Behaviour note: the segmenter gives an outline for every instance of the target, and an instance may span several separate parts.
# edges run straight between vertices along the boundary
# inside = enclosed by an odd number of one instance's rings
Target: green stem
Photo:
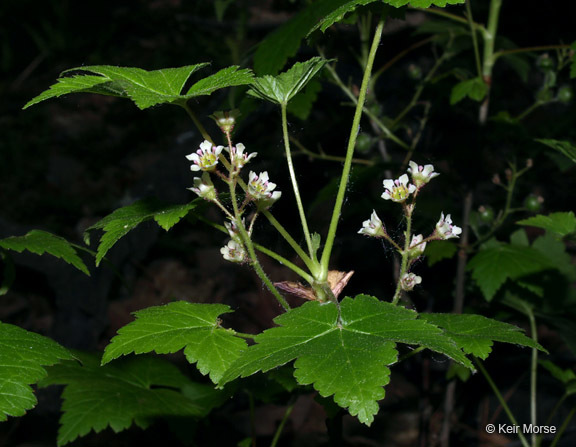
[[[281,106],[282,123],[283,135],[285,149],[289,171],[291,181],[297,205],[302,227],[307,245],[310,258],[314,258],[314,252],[311,238],[306,217],[303,206],[295,173],[291,151],[287,123],[287,116],[286,114],[287,104],[282,103]]]
[[[251,264],[257,274],[269,290],[274,296],[280,304],[286,311],[290,309],[290,306],[265,273],[259,261],[255,251],[253,243],[244,226],[238,207],[235,191],[236,182],[234,178],[229,182],[229,186],[236,224],[243,242],[247,250],[251,260]]]
[[[296,253],[306,265],[312,273],[315,266],[312,260],[303,250],[300,246],[287,231],[278,221],[267,209],[261,212],[268,220],[272,225],[288,243],[292,247]]]
[[[338,191],[326,240],[321,259],[321,275],[320,280],[326,281],[328,273],[330,258],[341,213],[351,169],[357,135],[359,131],[362,114],[366,98],[366,94],[370,79],[373,64],[375,57],[382,35],[384,23],[383,17],[379,22],[376,29],[367,61],[356,107],[351,131],[348,143],[347,151]]]
[[[522,112],[516,117],[515,116],[514,120],[519,121],[521,121],[538,108],[546,103],[545,101],[540,101],[538,100],[531,105]]]
[[[294,402],[288,406],[284,415],[275,433],[271,444],[270,447],[276,447],[281,435],[285,425],[288,420],[295,405],[295,402]]]
[[[333,156],[326,154],[321,150],[319,154],[312,151],[307,148],[299,141],[295,138],[291,136],[290,139],[291,142],[298,147],[302,153],[310,157],[329,161],[344,162],[346,157]],[[368,160],[355,158],[351,161],[356,164],[360,164],[368,166],[372,166],[376,163],[372,160]]]
[[[399,357],[398,362],[399,363],[419,353],[425,349],[427,349],[423,346],[418,346],[420,347],[416,348],[409,352]]]
[[[404,275],[407,271],[409,258],[409,252],[411,240],[411,229],[412,211],[409,211],[407,207],[405,213],[406,219],[406,223],[405,240],[404,249],[401,253],[402,258],[401,263],[400,271],[396,288],[394,296],[392,302],[392,304],[396,305],[401,297],[402,287],[402,279]]]
[[[530,410],[532,427],[537,425],[537,377],[538,355],[538,348],[532,348],[532,353],[530,373]],[[538,342],[537,329],[534,314],[531,308],[527,308],[528,310],[527,314],[530,322],[531,333],[531,337],[537,344]],[[532,433],[532,445],[537,446],[538,435],[536,433]]]
[[[489,374],[482,364],[479,360],[475,358],[474,360],[476,365],[480,371],[484,376],[489,384],[505,412],[512,423],[512,424],[517,426],[519,425],[510,409],[502,395]],[[524,447],[530,447],[528,442],[523,433],[519,430],[517,434],[521,442]]]
[[[184,102],[179,103],[186,111],[194,123],[198,130],[201,134],[203,138],[213,144],[215,143],[204,127],[198,119],[195,114],[186,101],[182,101]]]
[[[504,56],[510,54],[520,53],[527,52],[536,52],[541,51],[556,50],[569,49],[571,45],[564,45],[560,44],[558,45],[548,45],[528,47],[503,50],[494,53],[493,57],[496,59],[500,57],[500,56]]]
[[[476,34],[476,30],[474,24],[471,7],[470,4],[470,0],[466,0],[466,4],[467,18],[469,24],[474,50],[475,60],[477,69],[478,77],[482,77],[482,69],[480,59],[479,49],[478,42]]]
[[[576,406],[574,407],[573,407],[561,426],[556,435],[550,447],[556,447],[562,435],[568,426],[572,418],[576,412]]]
[[[305,280],[310,283],[313,281],[313,277],[302,269],[287,259],[275,252],[257,243],[253,243],[255,249],[279,262],[282,266],[283,265],[287,267],[296,273]],[[226,234],[228,234],[228,230],[222,225],[216,223],[205,218],[201,216],[196,216],[197,219],[201,221]]]
[[[497,32],[500,9],[502,4],[502,0],[491,0],[490,5],[489,16],[487,28],[482,28],[482,33],[484,41],[483,64],[482,75],[484,81],[488,87],[485,99],[480,108],[479,115],[479,121],[482,125],[487,121],[490,93],[490,88],[492,80],[492,73],[494,64],[496,60],[494,56],[494,48]]]

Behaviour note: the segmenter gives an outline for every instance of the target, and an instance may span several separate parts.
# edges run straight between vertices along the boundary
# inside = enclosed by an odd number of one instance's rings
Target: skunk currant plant
[[[507,183],[495,182],[506,190],[505,208],[488,219],[458,223],[458,209],[444,210],[426,233],[417,233],[420,201],[425,201],[429,186],[443,171],[430,164],[422,165],[415,150],[427,120],[425,115],[409,142],[398,137],[399,125],[417,104],[425,85],[431,82],[438,68],[452,57],[455,36],[464,33],[472,42],[478,75],[461,81],[452,89],[452,105],[467,97],[480,102],[479,122],[486,122],[493,66],[506,51],[494,52],[501,1],[491,0],[488,26],[474,23],[469,3],[465,18],[435,8],[428,12],[456,22],[447,35],[439,33],[444,49],[427,75],[413,68],[414,77],[422,80],[409,104],[393,119],[383,119],[374,97],[375,84],[385,70],[373,69],[386,18],[396,8],[408,5],[408,0],[319,1],[313,3],[259,46],[255,58],[256,76],[250,69],[230,66],[190,84],[189,77],[207,67],[206,63],[156,70],[102,65],[78,67],[65,71],[53,86],[29,102],[25,108],[48,99],[72,93],[92,93],[130,99],[140,110],[163,104],[178,106],[186,112],[201,136],[186,157],[191,166],[190,190],[195,199],[185,204],[168,204],[148,198],[118,209],[87,229],[84,240],[88,244],[95,229],[102,232],[94,258],[97,267],[120,239],[144,221],[153,221],[167,231],[190,215],[223,234],[222,258],[256,273],[282,312],[261,334],[245,334],[228,327],[219,317],[234,311],[229,305],[193,302],[190,298],[136,311],[134,321],[121,328],[100,357],[66,350],[52,341],[10,325],[0,324],[0,337],[3,341],[1,382],[7,386],[0,393],[0,418],[19,416],[36,404],[30,384],[65,384],[59,446],[110,425],[116,432],[135,424],[145,429],[154,417],[174,415],[201,419],[230,395],[230,383],[288,365],[298,386],[311,385],[321,397],[329,398],[367,426],[373,422],[390,379],[391,368],[411,355],[401,355],[405,345],[415,353],[426,349],[449,357],[461,370],[487,372],[481,362],[491,353],[494,340],[532,348],[531,376],[535,387],[538,350],[545,351],[536,338],[534,306],[510,294],[505,303],[530,318],[532,337],[526,337],[517,326],[474,314],[419,312],[405,306],[405,296],[427,285],[426,276],[418,271],[423,255],[440,260],[460,252],[460,259],[474,256],[457,277],[461,287],[467,267],[484,297],[490,302],[508,279],[535,293],[541,289],[526,276],[553,268],[573,279],[574,271],[551,258],[550,252],[566,256],[560,239],[576,232],[574,213],[540,215],[517,223],[544,229],[548,233],[531,243],[524,233],[513,235],[509,244],[493,238],[510,215],[525,209],[512,207],[516,182],[532,165],[518,170],[513,162],[506,174]],[[397,260],[396,281],[392,296],[341,296],[354,271],[339,271],[333,252],[342,217],[358,140],[370,144],[371,138],[359,133],[363,118],[378,132],[379,143],[389,140],[403,151],[397,179],[388,166],[378,174],[383,186],[358,234],[380,240],[392,249]],[[294,99],[319,85],[319,74],[327,74],[352,102],[354,111],[346,144],[342,167],[326,225],[311,221],[300,187],[292,146],[304,147],[289,133],[288,114]],[[231,87],[243,87],[247,96],[273,104],[278,110],[289,184],[284,184],[257,166],[266,157],[249,138],[235,142],[238,111],[215,111],[211,116],[222,133],[216,139],[205,129],[191,100]],[[336,61],[322,56],[295,63],[277,74],[294,52],[279,43],[285,38],[296,49],[301,40],[318,30],[322,32],[352,14],[358,14],[362,48],[358,57],[362,66],[361,84],[352,88],[339,78]],[[39,254],[47,252],[90,274],[75,250],[81,248],[49,233],[36,231],[24,236],[0,240],[2,252],[27,250]],[[212,386],[192,381],[163,359],[131,354],[180,352],[212,382]],[[261,260],[262,253],[299,276],[298,281],[272,281]],[[293,196],[300,234],[293,234],[273,213]],[[258,242],[260,229],[266,222],[293,252],[279,252]],[[574,147],[568,141],[538,140],[574,160]],[[425,8],[465,2],[458,0],[421,0],[411,2],[412,7]],[[574,378],[550,362],[542,365],[567,383]],[[397,214],[403,228],[399,236],[386,230]],[[291,308],[285,294],[295,295],[306,300],[300,306]],[[206,204],[220,212],[218,222],[205,216]],[[560,58],[568,65],[565,45],[560,45]],[[469,243],[467,229],[472,229],[477,241]],[[478,36],[484,43],[483,59],[479,55]],[[382,144],[384,162],[392,160]],[[48,378],[43,367],[68,360],[50,368]],[[513,119],[520,122],[530,110]],[[323,235],[313,229],[326,227]]]

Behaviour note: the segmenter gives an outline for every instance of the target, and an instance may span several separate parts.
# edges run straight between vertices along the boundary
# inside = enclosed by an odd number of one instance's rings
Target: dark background
[[[47,101],[22,112],[23,104],[50,86],[65,68],[102,64],[158,69],[209,61],[213,64],[204,74],[232,64],[250,67],[255,45],[290,17],[300,4],[287,1],[234,1],[221,21],[216,20],[213,1],[164,0],[115,2],[22,0],[0,4],[0,237],[24,234],[33,228],[44,229],[81,244],[83,230],[113,210],[143,197],[154,196],[179,204],[191,200],[192,172],[183,156],[195,150],[202,138],[179,107],[162,106],[140,111],[129,101],[84,94]],[[8,295],[1,297],[0,319],[52,337],[68,348],[102,350],[117,329],[131,320],[130,312],[176,298],[199,302],[225,302],[238,310],[230,324],[242,332],[257,332],[269,326],[279,310],[250,271],[223,261],[218,251],[226,239],[199,223],[192,226],[181,224],[167,234],[151,223],[131,232],[108,256],[122,274],[122,280],[106,265],[97,270],[87,257],[93,277],[86,278],[68,266],[46,257],[16,255],[17,278]],[[517,201],[533,192],[546,198],[544,212],[574,210],[575,168],[563,171],[536,138],[576,139],[574,103],[548,105],[536,111],[520,127],[498,122],[477,126],[477,104],[467,100],[451,109],[448,98],[456,79],[447,76],[426,90],[424,97],[434,105],[415,158],[420,163],[432,162],[442,174],[422,199],[420,229],[431,227],[442,209],[451,213],[458,224],[465,192],[474,191],[474,209],[483,204],[501,206],[505,197],[490,181],[494,173],[502,173],[511,159],[521,164],[531,157],[536,165],[518,186]],[[385,298],[394,291],[391,253],[356,233],[373,208],[385,211],[390,231],[400,231],[400,220],[379,200],[384,169],[397,169],[405,153],[389,143],[392,164],[383,164],[374,145],[362,156],[377,163],[369,170],[355,169],[335,250],[334,269],[357,271],[345,293],[350,296],[362,292]],[[371,431],[345,418],[347,441],[350,445],[414,445],[418,436],[437,427],[446,367],[444,360],[425,356],[395,372],[382,413]],[[218,110],[240,105],[245,111],[234,138],[259,154],[254,166],[267,171],[284,195],[275,212],[298,235],[298,222],[290,201],[289,182],[283,163],[278,110],[268,105],[242,101],[241,89],[232,94],[224,91],[193,101],[193,107],[213,136],[218,130],[206,116]],[[498,31],[520,47],[573,42],[575,38],[576,5],[570,0],[531,6],[521,0],[505,0]],[[307,121],[290,117],[290,131],[312,150],[320,143],[327,154],[344,155],[353,108],[339,105],[346,100],[336,87],[324,82],[316,107]],[[0,429],[4,445],[54,445],[58,412],[57,391],[39,390],[40,405],[23,419],[11,420]],[[340,164],[300,156],[296,159],[304,199],[317,232],[326,232],[333,190],[323,188],[339,175]],[[514,116],[530,105],[543,80],[534,55],[525,81],[503,62],[495,68],[492,111],[509,110]],[[410,97],[416,83],[406,75],[410,63],[429,68],[435,54],[428,45],[408,55],[384,74],[374,94],[384,111],[394,117]],[[472,446],[479,441],[476,426],[483,412],[496,406],[482,379],[477,377],[458,404],[457,440]],[[431,269],[421,264],[428,291],[413,294],[417,310],[450,311],[452,302],[454,262],[448,261]],[[286,434],[286,445],[319,445],[326,442],[323,409],[305,396]],[[246,403],[241,397],[199,428],[198,446],[219,435],[222,445],[234,445],[248,429],[236,415],[246,411]],[[351,52],[358,41],[354,26],[340,26],[320,39],[328,57],[338,57],[341,77],[359,85],[361,73]],[[397,21],[387,31],[375,63],[376,68],[419,39],[413,26],[431,17],[408,10],[407,22]],[[107,432],[78,441],[75,445],[127,445],[171,439],[176,446],[181,440],[162,422],[146,433],[134,428],[117,436]],[[528,353],[512,347],[500,347],[491,367],[503,388],[522,374]],[[556,353],[569,365],[575,359],[557,333],[543,325],[541,337],[558,347]],[[470,284],[468,307],[488,315],[496,313]],[[278,249],[285,249],[263,223],[257,228],[258,239]],[[275,412],[261,405],[261,439],[269,439],[274,424],[263,417]],[[289,272],[264,259],[273,280],[294,279]],[[461,65],[475,71],[469,50],[442,70]],[[525,408],[527,378],[520,384],[515,405],[520,412]],[[488,2],[475,2],[475,20],[485,23]],[[558,77],[558,85],[573,85],[565,69]],[[305,46],[297,57],[303,60],[314,55],[313,49]],[[418,119],[417,112],[398,134],[403,135]],[[436,410],[421,429],[422,412]],[[195,371],[175,355],[174,360],[192,375]],[[552,381],[540,386],[559,394]]]

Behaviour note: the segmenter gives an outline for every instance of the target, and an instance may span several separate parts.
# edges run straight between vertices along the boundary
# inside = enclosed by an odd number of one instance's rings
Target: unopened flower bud
[[[236,117],[240,116],[240,112],[235,109],[231,111],[220,111],[214,112],[214,114],[210,116],[216,123],[219,127],[223,133],[228,134],[232,133],[236,122]]]

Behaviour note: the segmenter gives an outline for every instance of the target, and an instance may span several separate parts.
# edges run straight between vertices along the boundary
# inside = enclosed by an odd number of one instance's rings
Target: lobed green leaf
[[[480,288],[486,300],[490,301],[507,279],[517,279],[523,276],[554,268],[554,264],[544,257],[535,248],[510,244],[502,244],[482,250],[473,257],[468,264],[468,269],[472,271],[472,276]]]
[[[75,357],[67,350],[52,340],[37,334],[9,324],[0,323],[0,421],[6,421],[8,416],[18,417],[23,415],[37,404],[37,400],[30,385],[37,382],[46,376],[46,366],[52,365],[61,360],[71,360]]]
[[[184,353],[189,363],[197,363],[198,370],[204,375],[208,374],[213,382],[217,383],[228,368],[242,353],[246,347],[246,343],[243,339],[236,337],[234,332],[220,327],[218,316],[232,311],[228,306],[220,304],[202,304],[180,301],[161,306],[150,307],[135,313],[136,320],[120,329],[105,350],[101,363],[105,364],[123,355],[132,353],[140,354],[154,351],[159,354],[174,353],[184,348]]]
[[[12,250],[20,253],[26,250],[39,255],[46,253],[62,260],[76,268],[90,277],[90,272],[70,242],[63,238],[47,232],[39,230],[33,230],[23,236],[15,236],[0,240],[0,247],[8,250]]]
[[[125,359],[112,365],[100,366],[99,356],[78,352],[77,357],[83,362],[66,362],[49,368],[48,377],[39,384],[44,387],[55,384],[64,385],[61,424],[58,434],[58,446],[64,445],[92,431],[97,433],[109,427],[117,433],[128,428],[134,423],[145,429],[153,418],[171,416],[197,417],[204,416],[212,407],[206,398],[207,394],[217,399],[221,393],[208,386],[194,383],[188,379],[171,363],[158,358],[148,357],[138,357]]]
[[[573,211],[568,212],[560,212],[552,213],[546,216],[544,215],[539,215],[518,221],[517,224],[521,225],[537,227],[553,232],[563,237],[576,232],[576,218]]]
[[[450,104],[453,105],[459,102],[466,97],[468,97],[474,100],[479,102],[483,100],[486,95],[488,91],[488,87],[484,81],[478,77],[464,81],[463,81],[454,86],[452,90],[450,100]]]
[[[384,387],[389,381],[389,366],[397,361],[396,342],[423,346],[446,355],[472,369],[472,365],[455,343],[437,327],[423,320],[419,320],[416,312],[378,300],[374,297],[359,295],[354,299],[347,297],[340,304],[340,316],[335,303],[309,302],[276,318],[277,327],[267,330],[255,337],[256,345],[250,347],[233,363],[220,380],[222,385],[238,377],[246,377],[260,371],[265,372],[296,359],[294,376],[301,385],[313,384],[314,388],[324,397],[334,395],[334,401],[369,426],[378,410],[377,401],[384,397]]]
[[[544,348],[530,338],[523,334],[521,329],[513,325],[484,317],[479,315],[457,314],[437,314],[421,313],[420,318],[443,329],[448,336],[453,339],[464,352],[473,355],[482,359],[486,359],[491,352],[493,343],[495,341],[514,344],[538,349],[542,351],[547,352]]]
[[[208,95],[221,88],[249,84],[253,76],[250,70],[232,66],[222,70],[197,82],[189,88],[186,94],[183,93],[184,86],[194,72],[209,65],[208,62],[176,68],[170,68],[148,71],[134,67],[120,67],[103,65],[79,67],[65,71],[53,86],[30,101],[25,105],[24,109],[47,99],[61,96],[65,94],[86,92],[128,98],[132,100],[138,108],[143,109],[159,104],[182,104],[192,97]],[[84,72],[89,74],[78,74],[78,72]]]
[[[97,267],[106,254],[122,237],[142,223],[146,221],[153,220],[157,222],[163,229],[167,231],[171,228],[197,206],[199,198],[187,204],[179,205],[172,205],[166,204],[154,199],[142,199],[130,205],[116,210],[86,230],[84,237],[87,244],[91,241],[89,237],[91,230],[100,229],[104,231],[97,250],[96,261]]]
[[[307,85],[307,83],[330,61],[319,57],[315,57],[305,62],[300,62],[296,63],[288,70],[276,76],[266,75],[262,77],[255,78],[252,83],[251,88],[248,92],[252,96],[278,104],[287,105],[290,100]]]

